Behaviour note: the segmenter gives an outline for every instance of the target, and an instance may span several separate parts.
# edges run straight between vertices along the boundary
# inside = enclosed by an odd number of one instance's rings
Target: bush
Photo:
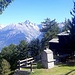
[[[41,62],[39,61],[37,64],[37,69],[39,69],[43,68],[43,66]]]
[[[0,63],[0,75],[9,75],[11,71],[10,70],[10,65],[8,61],[4,59],[2,59],[2,61]]]

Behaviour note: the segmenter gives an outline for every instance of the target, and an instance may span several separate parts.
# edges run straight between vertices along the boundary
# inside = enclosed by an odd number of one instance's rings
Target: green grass
[[[55,67],[51,69],[33,69],[33,72],[29,75],[64,75],[69,72],[75,69],[75,67],[73,66],[66,66],[60,65],[62,66]],[[69,75],[71,75],[70,73]],[[75,74],[74,73],[74,75],[75,75]]]
[[[70,66],[64,65],[60,64],[62,65],[56,65],[54,68],[50,69],[45,69],[43,68],[37,69],[35,65],[35,67],[33,66],[34,67],[33,72],[30,73],[30,75],[64,75],[71,71],[75,69],[75,66]],[[75,75],[75,72],[71,72],[73,73],[67,74],[70,75]],[[29,69],[23,69],[21,70],[25,70],[28,71],[26,70],[31,71]]]

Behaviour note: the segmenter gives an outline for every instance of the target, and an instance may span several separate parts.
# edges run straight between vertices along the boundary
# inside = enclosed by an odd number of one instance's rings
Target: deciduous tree
[[[9,75],[10,73],[10,65],[8,61],[4,59],[2,59],[2,61],[0,63],[0,75]]]

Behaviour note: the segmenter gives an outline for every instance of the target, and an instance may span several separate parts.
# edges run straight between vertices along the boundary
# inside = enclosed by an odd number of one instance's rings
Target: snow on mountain
[[[5,27],[4,25],[0,24],[0,30]]]
[[[62,22],[58,24],[59,28],[63,28],[64,27],[64,23]]]
[[[42,28],[42,24],[38,24],[38,26],[41,30]]]
[[[38,38],[41,34],[41,33],[38,26],[36,24],[32,23],[28,20],[26,20],[26,21],[21,23],[15,24],[11,24],[5,27],[0,30],[0,49],[1,49],[5,46],[7,46],[11,44],[20,44],[18,43],[22,40],[27,40],[25,41],[29,42],[33,39],[34,39]]]

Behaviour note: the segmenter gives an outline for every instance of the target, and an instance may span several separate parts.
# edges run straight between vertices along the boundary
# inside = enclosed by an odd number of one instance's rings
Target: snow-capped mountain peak
[[[0,29],[4,28],[5,26],[1,24],[0,25]]]
[[[26,21],[21,23],[15,24],[11,24],[5,27],[0,30],[0,49],[4,47],[5,46],[7,46],[11,44],[20,44],[18,43],[22,40],[27,40],[25,41],[29,42],[33,39],[35,39],[41,35],[41,33],[39,29],[38,25],[35,24],[30,22],[31,21],[27,20]]]
[[[28,24],[32,23],[28,20],[27,20],[23,23]]]

